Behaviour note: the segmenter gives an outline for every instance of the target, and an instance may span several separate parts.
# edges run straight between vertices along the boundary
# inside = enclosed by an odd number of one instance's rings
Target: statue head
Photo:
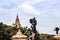
[[[30,19],[30,23],[33,25],[37,25],[37,21],[36,21],[35,17],[32,19]]]

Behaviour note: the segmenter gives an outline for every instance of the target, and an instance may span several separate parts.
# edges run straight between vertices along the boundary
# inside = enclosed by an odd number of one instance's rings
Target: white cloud
[[[32,5],[42,2],[47,1],[45,0],[25,0],[24,3],[31,4]]]
[[[41,2],[45,0],[30,0],[32,1],[38,3],[36,2]]]
[[[29,14],[39,15],[40,13],[32,6],[24,3],[20,6],[19,4],[18,8],[19,7],[25,12]]]

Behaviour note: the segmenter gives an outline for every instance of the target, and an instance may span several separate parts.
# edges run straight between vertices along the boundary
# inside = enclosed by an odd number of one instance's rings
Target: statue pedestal
[[[56,38],[54,39],[60,40],[60,34],[57,35],[53,37]]]
[[[23,35],[20,31],[20,29],[19,29],[16,35],[12,36],[12,40],[27,40],[27,36]]]

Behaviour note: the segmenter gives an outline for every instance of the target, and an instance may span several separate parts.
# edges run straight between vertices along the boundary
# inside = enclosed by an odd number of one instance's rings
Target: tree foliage
[[[15,34],[16,34],[17,30],[16,28],[5,24],[4,25],[1,21],[0,26],[0,40],[10,40],[11,36]]]
[[[18,29],[19,28],[14,27],[4,24],[1,22],[0,25],[0,40],[10,40],[11,37],[17,33]],[[20,27],[22,34],[23,34],[29,37],[30,35],[31,29],[26,27]]]
[[[22,34],[23,34],[29,37],[31,35],[31,31],[33,31],[29,28],[25,27],[20,27]]]
[[[1,22],[0,25],[0,40],[12,40],[10,38],[17,33],[18,29],[19,28],[14,27],[4,24]],[[20,27],[20,29],[22,33],[23,34],[27,36],[28,38],[31,34],[32,30],[30,28],[24,27]],[[40,34],[40,38],[42,39],[46,36],[49,36],[46,34]]]

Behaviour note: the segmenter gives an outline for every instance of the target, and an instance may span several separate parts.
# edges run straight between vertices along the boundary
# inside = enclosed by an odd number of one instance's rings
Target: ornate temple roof
[[[17,34],[16,33],[13,37],[12,35],[12,38],[18,38],[23,37],[24,38],[28,36],[23,35],[21,31],[20,30],[21,25],[19,19],[18,14],[17,14],[15,22],[13,25],[18,28],[19,28]]]

